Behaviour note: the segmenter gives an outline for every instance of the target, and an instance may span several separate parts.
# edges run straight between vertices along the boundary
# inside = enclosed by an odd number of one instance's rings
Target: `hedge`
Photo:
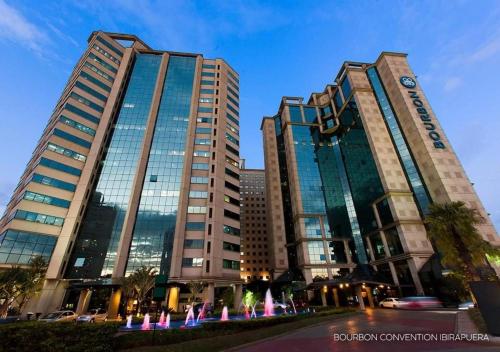
[[[97,352],[114,351],[116,341],[113,337],[119,329],[120,323],[91,324],[59,323],[31,322],[21,322],[17,323],[0,325],[0,351],[12,352],[16,351],[45,352],[68,351],[72,352],[89,351]]]
[[[61,351],[78,352],[88,351],[97,352],[104,352],[150,345],[153,343],[153,331],[143,331],[120,332],[119,328],[124,322],[113,322],[90,324],[60,323],[28,322],[20,322],[11,324],[0,325],[0,351],[13,352],[57,352]],[[283,315],[274,317],[245,320],[220,321],[203,323],[200,328],[157,330],[154,335],[156,345],[165,345],[178,343],[191,340],[231,334],[309,318],[345,313],[354,309],[329,309],[313,314]]]

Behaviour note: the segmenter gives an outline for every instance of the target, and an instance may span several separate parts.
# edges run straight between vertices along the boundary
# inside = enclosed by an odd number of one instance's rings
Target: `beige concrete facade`
[[[225,201],[226,195],[239,200],[239,167],[230,161],[239,159],[239,75],[222,59],[209,60],[198,54],[187,54],[153,50],[138,38],[130,35],[97,31],[90,34],[88,47],[76,65],[36,148],[0,222],[0,233],[33,241],[41,239],[53,242],[53,248],[43,253],[49,261],[46,284],[37,304],[30,304],[36,311],[45,312],[60,308],[75,279],[67,280],[65,274],[74,263],[69,262],[84,221],[88,205],[99,178],[99,169],[106,155],[106,149],[113,134],[113,125],[116,121],[136,57],[141,54],[160,55],[161,59],[138,163],[130,190],[130,196],[113,267],[107,277],[114,288],[111,302],[118,304],[121,295],[116,286],[124,276],[154,134],[159,106],[171,56],[193,57],[196,61],[186,139],[178,209],[169,275],[171,281],[185,283],[193,280],[206,282],[207,297],[213,297],[214,287],[233,285],[238,292],[240,283],[239,253],[223,250],[223,242],[230,242],[239,246],[239,207]],[[20,253],[13,251],[1,254],[0,267],[9,267],[13,264],[27,264],[30,257],[38,252],[29,252],[27,244]],[[185,239],[203,239],[203,248],[196,249],[185,248]],[[183,258],[200,258],[202,265],[194,267],[182,266]],[[186,222],[205,222],[204,230],[186,230]],[[205,198],[190,198],[190,191],[206,192]],[[191,177],[207,178],[207,184],[191,183]],[[179,293],[168,300],[170,305],[178,304]],[[190,207],[205,208],[205,212],[189,213]],[[81,294],[86,302],[80,302],[79,309],[89,302],[89,295]],[[201,145],[194,143],[197,138],[207,139],[208,143]],[[206,169],[193,169],[193,163],[207,165]],[[228,234],[225,225],[230,225],[236,234]],[[201,135],[197,133],[198,127],[211,132]],[[91,280],[102,280],[94,276]]]
[[[268,227],[267,200],[267,196],[265,180],[265,171],[261,169],[247,169],[241,169],[240,189],[241,215],[241,279],[247,282],[258,280],[262,280],[267,281],[271,279],[270,268],[271,259],[270,256],[270,248],[272,245],[272,239],[277,236],[270,235]]]
[[[266,182],[273,183],[276,191],[280,180],[283,201],[268,205],[284,216],[284,222],[293,222],[294,234],[288,237],[287,248],[294,248],[296,268],[301,270],[307,282],[311,282],[317,275],[330,278],[340,275],[339,270],[352,270],[356,264],[353,240],[341,236],[337,239],[329,235],[329,216],[335,218],[339,213],[312,212],[304,208],[304,204],[311,205],[310,195],[305,195],[304,180],[304,168],[303,153],[308,144],[315,145],[316,150],[323,148],[336,148],[337,140],[335,136],[349,133],[350,129],[341,120],[352,111],[357,111],[360,121],[351,126],[362,127],[381,187],[379,195],[370,199],[367,210],[373,218],[373,230],[363,230],[361,237],[367,253],[367,262],[377,270],[384,272],[401,289],[412,288],[415,293],[422,294],[426,290],[421,281],[422,271],[435,251],[428,239],[423,220],[425,203],[418,204],[414,186],[408,175],[408,165],[401,162],[402,149],[394,141],[395,137],[380,107],[380,102],[368,74],[368,69],[376,67],[383,88],[391,105],[430,200],[439,203],[461,200],[469,207],[477,209],[486,221],[478,228],[485,240],[498,246],[499,238],[495,230],[419,85],[409,88],[402,84],[403,77],[409,77],[416,83],[415,76],[409,66],[405,54],[383,52],[374,64],[346,62],[335,79],[335,83],[326,87],[323,92],[312,94],[306,104],[301,97],[283,97],[276,117],[264,117],[262,124],[266,162]],[[359,203],[347,211],[354,235],[360,214]],[[338,255],[331,255],[329,249],[337,241],[344,241],[345,259],[337,261]],[[347,204],[353,201],[353,176],[351,171],[349,184],[334,192],[342,191]],[[307,129],[328,137],[324,142],[303,139],[301,130]],[[273,215],[270,219],[270,227],[282,226],[283,220]],[[311,222],[318,224],[315,235],[307,232]],[[390,222],[381,211],[385,206],[390,212]],[[311,156],[319,166],[319,156],[310,150]],[[344,153],[342,162],[346,164],[348,156]],[[330,187],[323,179],[322,189]],[[273,246],[274,255],[282,254]],[[282,205],[289,202],[288,210]],[[347,194],[345,187],[352,189]]]

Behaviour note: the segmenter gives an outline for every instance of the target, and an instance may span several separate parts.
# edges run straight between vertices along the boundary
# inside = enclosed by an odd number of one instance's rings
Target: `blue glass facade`
[[[28,264],[33,256],[41,256],[48,262],[55,246],[57,237],[43,234],[15,230],[9,229],[0,235],[0,264],[12,264],[17,265]]]
[[[161,60],[161,55],[143,54],[137,55],[111,138],[98,177],[99,177],[83,219],[81,228],[76,241],[74,250],[69,262],[67,274],[68,278],[93,278],[101,276],[111,276],[117,253],[117,249],[130,196],[132,184],[136,171],[137,163],[140,153],[153,94]]]
[[[170,56],[159,109],[139,207],[131,245],[127,267],[127,273],[131,272],[143,265],[151,266],[157,269],[161,274],[168,274],[170,269],[171,252],[175,229],[184,162],[184,157],[191,104],[196,58],[192,57]],[[157,182],[149,182],[151,174],[157,176]]]
[[[372,67],[367,70],[367,75],[371,84],[383,116],[402,165],[406,176],[414,193],[415,199],[420,211],[424,214],[428,213],[428,208],[430,203],[430,199],[417,167],[414,161],[406,142],[395,115],[375,67]]]

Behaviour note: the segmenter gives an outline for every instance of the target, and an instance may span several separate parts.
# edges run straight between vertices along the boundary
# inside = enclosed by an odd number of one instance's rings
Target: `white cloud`
[[[470,63],[475,63],[486,60],[495,55],[500,51],[500,33],[486,43],[485,43],[468,57],[467,61]]]
[[[41,44],[47,41],[46,35],[33,23],[32,23],[13,7],[7,4],[4,0],[0,0],[0,39],[10,40],[22,44],[40,55],[42,51],[42,46]]]
[[[445,80],[444,89],[446,92],[450,92],[456,89],[461,86],[463,82],[462,78],[458,77],[451,77]]]

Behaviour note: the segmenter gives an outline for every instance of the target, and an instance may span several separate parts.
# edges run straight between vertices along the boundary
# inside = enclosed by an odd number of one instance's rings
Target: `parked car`
[[[399,300],[399,304],[398,308],[405,309],[418,309],[439,308],[443,306],[441,301],[435,297],[423,296],[414,296],[412,297],[406,297]]]
[[[96,308],[98,309],[93,309],[89,310],[86,314],[81,315],[76,318],[76,322],[79,323],[92,323],[106,321],[107,319],[107,313],[105,310],[101,308]]]
[[[399,298],[389,297],[384,299],[379,303],[379,307],[384,308],[398,308],[400,304]]]
[[[45,315],[40,318],[39,321],[50,322],[68,322],[75,321],[77,317],[77,316],[74,311],[67,310],[64,310],[60,311],[56,311]]]
[[[461,302],[458,306],[458,309],[461,310],[467,310],[475,307],[476,305],[471,301],[467,301],[462,303]]]

